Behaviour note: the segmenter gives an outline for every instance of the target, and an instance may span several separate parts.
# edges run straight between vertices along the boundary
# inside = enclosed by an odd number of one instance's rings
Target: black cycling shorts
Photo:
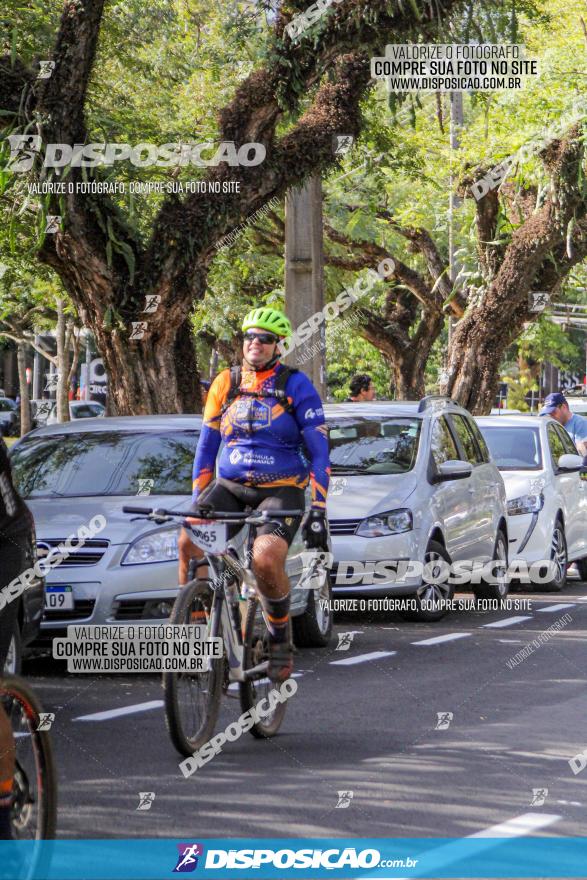
[[[194,510],[201,505],[210,505],[215,511],[232,512],[243,511],[247,506],[253,509],[266,510],[305,510],[305,490],[293,486],[271,487],[249,487],[218,477],[199,494]],[[257,536],[273,534],[282,538],[291,544],[300,524],[301,516],[280,520],[280,525],[271,523],[256,527]],[[228,538],[232,540],[242,526],[228,526]]]
[[[27,565],[25,545],[24,541],[19,542],[10,538],[3,539],[0,534],[0,591],[26,570]],[[10,601],[0,609],[0,675],[2,674],[15,628],[19,605],[22,600],[18,598]]]

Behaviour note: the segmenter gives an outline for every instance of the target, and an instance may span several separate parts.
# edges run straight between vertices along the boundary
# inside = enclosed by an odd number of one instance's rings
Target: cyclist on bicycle
[[[292,333],[291,323],[281,311],[266,306],[249,311],[242,325],[244,336],[242,366],[225,370],[216,377],[209,391],[193,468],[193,504],[221,511],[240,511],[247,507],[274,511],[305,508],[304,490],[310,480],[312,508],[303,517],[302,532],[307,548],[325,549],[327,543],[326,500],[330,472],[327,434],[322,403],[316,390],[306,374],[280,364],[279,341]],[[293,657],[289,634],[290,584],[284,568],[288,550],[299,525],[299,518],[289,517],[278,526],[269,524],[258,529],[252,550],[252,562],[270,639],[268,677],[279,681],[287,679],[293,670]],[[182,530],[179,541],[179,583],[187,583],[190,559],[203,557],[203,551],[194,545],[186,531]],[[213,480],[216,457],[222,441],[224,444],[218,464],[218,478]]]
[[[7,448],[4,442],[0,437],[0,592],[15,578],[19,576],[26,568],[26,549],[22,534],[29,535],[31,528],[31,514],[15,489],[12,480]],[[11,723],[0,703],[0,839],[12,839],[10,819],[12,804],[13,781],[15,762],[15,752]],[[3,595],[0,599],[0,677],[3,672],[14,631],[19,603]]]

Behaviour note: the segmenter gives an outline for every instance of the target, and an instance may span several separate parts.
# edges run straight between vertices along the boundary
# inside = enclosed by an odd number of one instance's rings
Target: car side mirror
[[[473,469],[471,463],[461,460],[449,460],[438,465],[438,481],[443,481],[465,479],[471,476]]]
[[[567,472],[577,472],[583,469],[583,457],[576,454],[563,454],[558,458],[557,465],[559,470]]]

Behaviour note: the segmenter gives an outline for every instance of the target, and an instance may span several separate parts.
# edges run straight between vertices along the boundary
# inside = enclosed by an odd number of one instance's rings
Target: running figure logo
[[[146,811],[150,810],[156,796],[154,792],[139,792],[139,803],[135,810],[142,811]]]
[[[438,720],[435,730],[443,730],[448,729],[452,720],[454,716],[452,712],[438,712],[437,715]]]
[[[55,713],[39,713],[39,723],[36,731],[46,731],[50,730],[53,723],[55,719]]]
[[[543,806],[548,795],[548,788],[535,788],[531,790],[533,795],[530,806]]]
[[[177,844],[179,852],[178,860],[173,872],[176,873],[183,873],[192,872],[196,869],[198,862],[198,857],[203,855],[203,846],[200,844],[187,843]]]
[[[352,644],[355,634],[359,634],[359,631],[351,631],[345,632],[338,633],[338,643],[335,651],[348,651]]]

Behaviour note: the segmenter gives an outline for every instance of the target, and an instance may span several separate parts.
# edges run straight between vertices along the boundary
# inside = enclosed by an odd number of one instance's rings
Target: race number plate
[[[74,610],[73,586],[55,586],[47,585],[45,589],[45,608],[48,610]]]
[[[208,554],[215,555],[219,555],[225,551],[227,543],[227,524],[211,521],[196,525],[196,524],[191,525],[192,537],[193,542]]]

